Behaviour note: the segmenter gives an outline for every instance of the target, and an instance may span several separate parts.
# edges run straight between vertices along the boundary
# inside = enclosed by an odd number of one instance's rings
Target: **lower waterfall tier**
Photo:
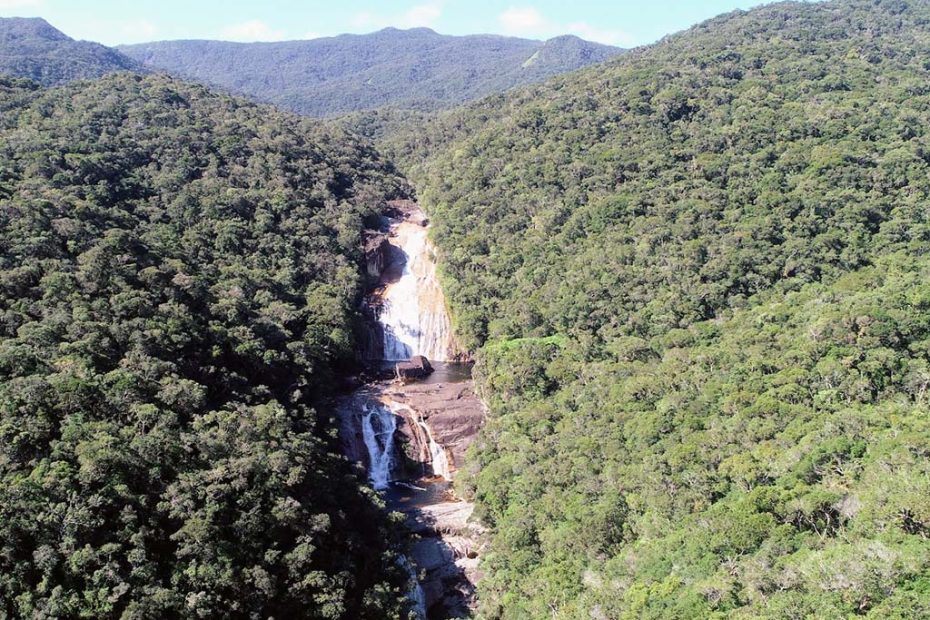
[[[474,604],[475,584],[478,578],[478,559],[484,547],[485,533],[482,527],[471,520],[473,505],[454,496],[450,482],[463,462],[465,452],[484,423],[485,409],[474,393],[467,365],[439,364],[435,375],[427,380],[405,384],[386,382],[370,383],[344,399],[338,409],[341,422],[340,433],[346,456],[365,465],[373,487],[381,491],[390,509],[403,513],[409,530],[417,535],[408,552],[414,574],[418,575],[420,588],[411,590],[411,596],[429,610],[429,617],[467,617]]]
[[[373,384],[359,391],[341,405],[341,434],[345,453],[351,459],[365,464],[373,485],[377,489],[384,489],[394,479],[414,479],[424,476],[436,475],[451,480],[464,461],[465,453],[485,421],[485,408],[474,393],[471,382],[416,382],[405,385],[386,383]],[[439,376],[446,375],[446,368],[440,365]]]

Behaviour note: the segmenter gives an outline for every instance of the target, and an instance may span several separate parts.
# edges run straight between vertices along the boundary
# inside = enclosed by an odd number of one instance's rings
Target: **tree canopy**
[[[930,7],[901,0],[840,0],[826,3],[783,3],[723,16],[609,63],[455,110],[386,146],[406,166],[430,215],[458,337],[478,354],[477,378],[492,413],[464,486],[495,533],[480,592],[485,615],[492,618],[922,617],[930,614],[930,506],[927,492],[928,276],[930,165]]]
[[[0,460],[0,617],[132,618],[219,617],[406,618],[405,573],[397,564],[396,535],[361,476],[337,453],[330,416],[316,405],[333,388],[334,368],[353,356],[353,330],[361,283],[360,237],[364,222],[405,189],[404,181],[370,149],[345,133],[328,130],[312,122],[164,78],[123,74],[46,91],[26,82],[0,80]]]
[[[55,85],[79,79],[91,79],[119,71],[143,71],[140,64],[117,51],[97,43],[85,41],[75,41],[53,27],[41,18],[0,18],[0,74],[30,79],[47,86]]]
[[[594,64],[621,53],[622,49],[583,40],[574,36],[563,36],[544,41],[489,35],[452,36],[439,34],[427,28],[402,29],[388,28],[365,35],[348,34],[309,40],[266,43],[238,43],[219,41],[165,41],[122,46],[118,50],[151,68],[255,98],[303,114],[321,117],[385,107],[424,111],[449,108],[494,93]]]

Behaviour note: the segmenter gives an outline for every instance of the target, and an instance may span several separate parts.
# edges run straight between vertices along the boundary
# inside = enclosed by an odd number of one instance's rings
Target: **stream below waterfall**
[[[367,367],[377,376],[404,376],[404,381],[370,381],[345,398],[340,405],[341,435],[346,455],[365,466],[371,486],[382,494],[390,509],[403,513],[412,536],[410,550],[402,563],[411,575],[410,597],[424,619],[469,617],[474,604],[474,583],[477,578],[477,558],[482,529],[470,520],[473,505],[454,496],[451,484],[466,449],[484,421],[484,408],[473,392],[470,363],[453,363],[463,357],[454,339],[443,293],[438,281],[434,250],[428,238],[427,220],[415,204],[405,201],[397,204],[370,241],[369,273],[379,279],[366,300],[366,315],[370,317],[370,337],[365,354]],[[417,373],[401,375],[398,364],[410,364]],[[429,362],[413,364],[415,356],[423,356]]]

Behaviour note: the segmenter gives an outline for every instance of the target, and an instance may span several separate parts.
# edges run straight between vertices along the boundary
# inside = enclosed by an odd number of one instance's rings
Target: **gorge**
[[[413,539],[409,555],[409,567],[418,580],[411,596],[421,608],[420,617],[437,618],[468,617],[473,606],[478,556],[483,530],[469,521],[474,505],[455,496],[451,485],[466,451],[485,419],[484,407],[474,392],[467,355],[457,346],[437,273],[434,249],[428,238],[428,219],[413,201],[392,201],[378,231],[371,231],[368,247],[368,274],[375,282],[364,304],[368,335],[362,354],[365,363],[380,378],[358,388],[338,405],[345,454],[352,460],[365,465],[372,488],[384,494],[389,508],[403,513]]]
[[[305,57],[250,54],[304,47],[303,43],[217,46],[259,99],[310,114],[300,102],[267,97],[278,77],[296,75],[319,120],[247,101],[135,65],[104,47],[71,40],[41,20],[0,21],[0,618],[289,618],[312,620],[419,620],[476,616],[484,620],[930,619],[930,0],[787,1],[725,14],[582,71],[507,91],[506,65],[530,77],[548,63],[545,50],[514,64],[421,46],[434,31],[337,38],[329,90],[287,67],[309,68]],[[360,80],[339,58],[363,61],[381,48],[391,61]],[[293,3],[267,18],[300,27],[299,10],[324,14],[323,7]],[[598,61],[578,41],[558,36],[564,60]],[[604,26],[591,6],[563,5],[564,17]],[[476,79],[492,78],[497,93],[476,102],[464,91]],[[192,24],[192,6],[173,12],[160,4],[160,24]],[[426,86],[442,89],[436,106],[405,108]],[[130,2],[77,12],[103,24]],[[668,0],[649,19],[696,15]],[[402,96],[398,107],[374,109],[384,85]],[[63,2],[1,2],[53,11]],[[476,14],[491,8],[429,2]],[[413,41],[410,57],[395,42]]]

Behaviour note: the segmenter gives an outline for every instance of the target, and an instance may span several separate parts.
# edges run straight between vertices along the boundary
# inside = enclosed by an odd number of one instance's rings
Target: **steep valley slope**
[[[462,490],[477,501],[476,512],[493,531],[479,598],[487,618],[926,617],[930,612],[930,501],[927,416],[930,379],[930,229],[928,199],[930,188],[930,6],[901,0],[840,0],[823,3],[780,3],[715,19],[600,66],[466,106],[386,144],[418,188],[430,217],[458,338],[479,357],[474,375],[491,411]]]
[[[30,82],[0,78],[0,431],[0,617],[99,618],[408,618],[410,577],[402,565],[402,532],[384,517],[384,503],[340,453],[331,412],[319,407],[354,361],[358,306],[364,289],[361,233],[389,199],[406,196],[407,184],[367,144],[318,123],[162,77],[122,74],[48,90]]]

